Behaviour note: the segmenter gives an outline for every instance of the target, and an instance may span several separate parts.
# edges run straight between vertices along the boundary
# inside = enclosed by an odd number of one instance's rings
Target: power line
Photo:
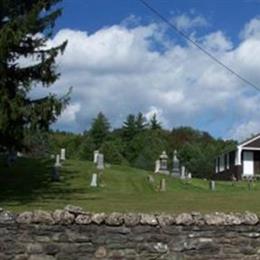
[[[176,31],[176,32],[194,45],[201,51],[209,57],[214,61],[227,70],[232,74],[236,76],[237,78],[245,83],[250,86],[254,88],[258,91],[260,91],[260,88],[256,85],[242,76],[238,73],[226,65],[215,56],[201,46],[195,41],[188,36],[187,34],[182,31],[176,26],[172,23],[166,18],[158,11],[150,5],[144,0],[139,0],[142,4],[155,14],[169,26]]]

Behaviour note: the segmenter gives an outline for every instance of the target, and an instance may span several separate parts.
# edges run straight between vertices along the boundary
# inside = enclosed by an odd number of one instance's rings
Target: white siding
[[[220,157],[220,161],[219,170],[220,172],[224,171],[224,155],[221,155]]]
[[[226,168],[229,169],[230,169],[230,155],[231,154],[227,153],[226,158],[226,163],[227,161]]]

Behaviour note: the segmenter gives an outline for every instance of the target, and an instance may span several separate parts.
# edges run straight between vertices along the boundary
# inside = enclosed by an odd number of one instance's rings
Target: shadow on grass
[[[62,170],[62,175],[64,175],[64,179],[59,182],[52,182],[51,177],[51,169],[53,162],[49,160],[39,160],[28,158],[18,158],[17,162],[13,166],[9,168],[4,166],[4,162],[3,158],[0,158],[0,202],[10,202],[15,201],[22,204],[31,202],[46,197],[44,196],[54,199],[58,197],[63,197],[68,194],[75,193],[80,193],[82,189],[71,188],[70,179],[74,177],[78,173],[74,171],[72,172],[68,170]]]

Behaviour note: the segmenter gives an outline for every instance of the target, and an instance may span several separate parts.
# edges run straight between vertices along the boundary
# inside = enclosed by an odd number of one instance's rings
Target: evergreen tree
[[[142,132],[147,126],[146,119],[140,111],[136,117],[136,128],[137,132]]]
[[[137,128],[135,115],[131,114],[129,114],[126,119],[127,120],[123,122],[123,139],[127,142],[131,141],[133,139],[137,132]]]
[[[110,124],[108,120],[102,112],[99,112],[96,118],[94,119],[93,120],[91,127],[89,131],[90,136],[92,137],[96,146],[98,149],[105,140],[108,135],[110,127]]]
[[[48,130],[50,124],[54,122],[60,114],[68,100],[68,95],[60,98],[52,94],[36,99],[32,98],[29,93],[33,87],[38,86],[49,87],[58,79],[59,75],[56,71],[55,64],[55,58],[65,50],[66,42],[58,46],[51,48],[47,46],[47,39],[52,36],[52,31],[56,18],[61,15],[61,9],[53,7],[61,0],[5,0],[0,2],[0,106],[0,145],[9,149],[22,148],[25,132],[29,130]]]
[[[156,113],[154,113],[150,121],[150,127],[152,130],[161,129],[162,129],[161,124],[157,119],[157,117]]]

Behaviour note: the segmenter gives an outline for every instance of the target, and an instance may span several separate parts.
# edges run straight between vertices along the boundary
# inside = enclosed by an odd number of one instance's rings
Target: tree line
[[[92,121],[90,128],[85,130],[82,134],[69,133],[57,131],[53,131],[47,134],[49,150],[52,153],[58,152],[61,147],[65,147],[70,158],[86,160],[93,160],[93,151],[98,150],[104,154],[106,163],[129,165],[135,167],[149,170],[153,170],[155,165],[155,160],[159,158],[160,154],[165,150],[169,156],[169,169],[172,163],[173,151],[177,150],[182,164],[196,177],[207,178],[214,172],[214,159],[221,151],[235,147],[236,142],[232,140],[228,140],[216,139],[207,132],[198,130],[191,127],[178,127],[170,130],[164,129],[158,120],[155,113],[148,122],[142,113],[135,114],[129,114],[123,122],[121,127],[112,129],[109,121],[105,115],[100,112]]]

